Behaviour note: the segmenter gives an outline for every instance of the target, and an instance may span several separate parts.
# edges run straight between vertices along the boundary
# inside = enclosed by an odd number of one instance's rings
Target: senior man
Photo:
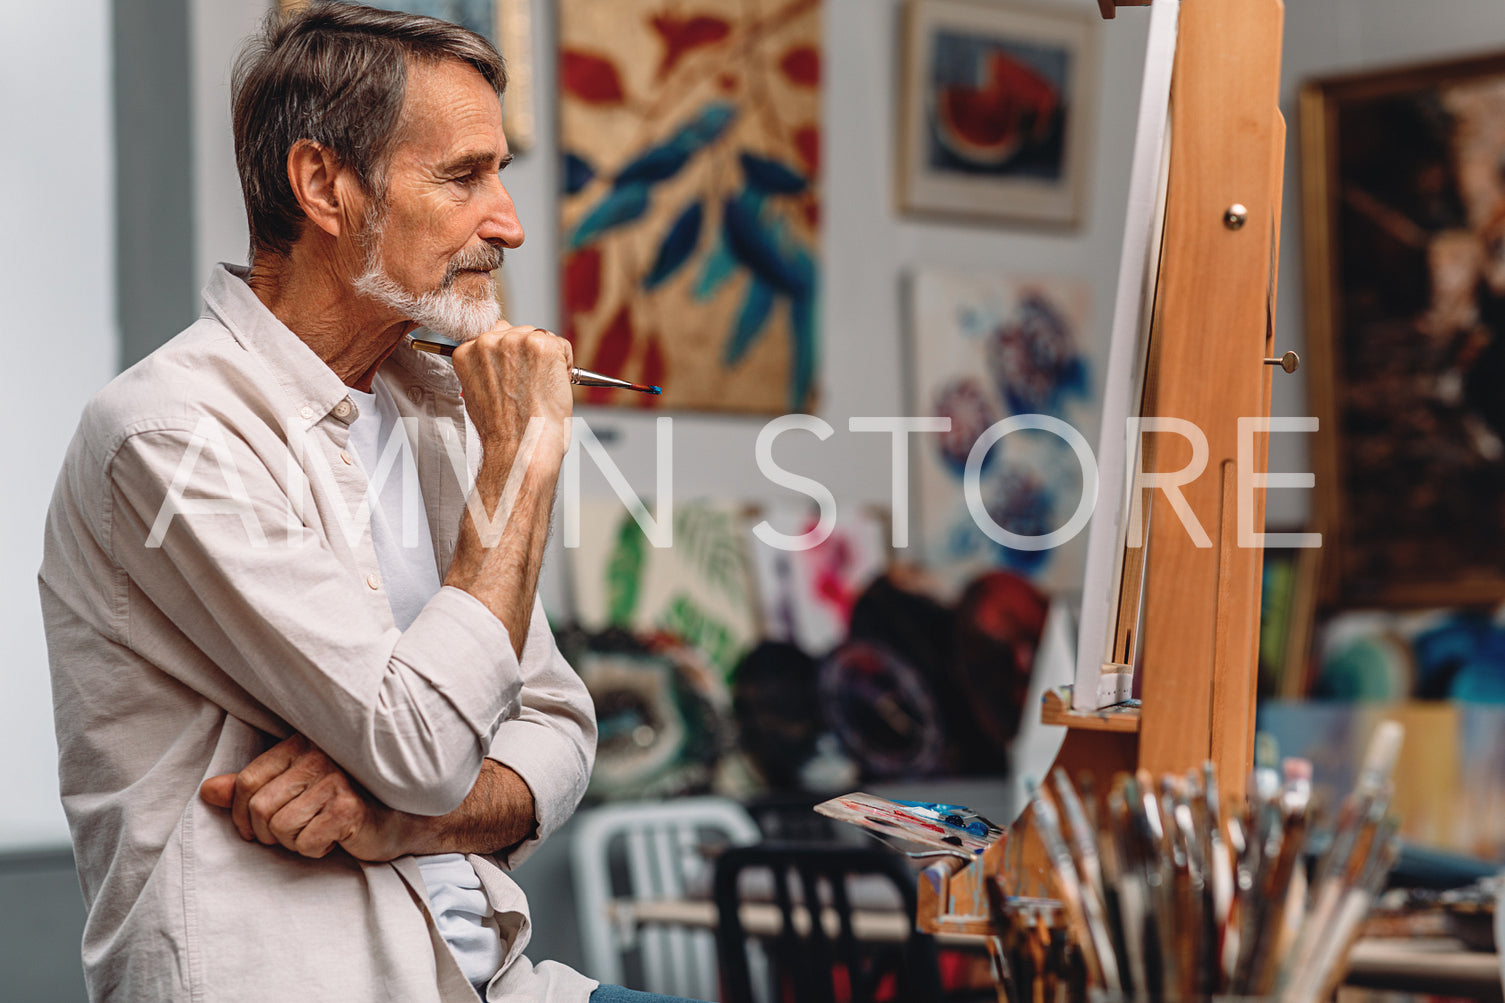
[[[506,82],[501,60],[486,40],[440,20],[325,3],[269,23],[238,64],[233,98],[236,153],[250,223],[252,266],[216,268],[199,321],[107,386],[85,409],[50,506],[40,583],[52,671],[62,790],[88,910],[82,952],[93,999],[315,1000],[650,999],[523,956],[530,932],[526,899],[506,873],[572,813],[588,782],[596,736],[589,695],[556,648],[535,593],[556,481],[569,436],[571,346],[550,332],[500,324],[489,275],[524,235],[499,173],[509,160],[498,98]],[[414,351],[405,339],[419,324],[466,341],[449,362]]]

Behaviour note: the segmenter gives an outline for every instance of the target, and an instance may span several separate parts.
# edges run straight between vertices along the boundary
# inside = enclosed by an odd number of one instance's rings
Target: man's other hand
[[[267,845],[280,845],[305,857],[320,858],[338,845],[358,860],[387,861],[405,853],[404,827],[408,817],[377,802],[324,753],[301,735],[294,735],[269,749],[237,774],[224,774],[209,778],[200,786],[200,795],[211,805],[230,809],[232,821],[243,838]]]

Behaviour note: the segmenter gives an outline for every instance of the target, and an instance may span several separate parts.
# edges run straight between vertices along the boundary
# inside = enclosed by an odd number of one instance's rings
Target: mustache
[[[476,247],[463,249],[452,258],[447,266],[441,287],[448,288],[462,271],[477,270],[491,271],[501,267],[504,259],[503,248],[490,244],[483,244]]]

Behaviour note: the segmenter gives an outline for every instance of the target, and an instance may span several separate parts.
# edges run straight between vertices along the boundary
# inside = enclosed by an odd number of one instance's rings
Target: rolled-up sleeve
[[[522,685],[519,715],[501,723],[491,743],[487,756],[517,772],[527,784],[534,797],[537,828],[533,836],[496,859],[509,868],[518,865],[570,817],[585,793],[595,755],[597,732],[593,704],[583,681],[559,651],[540,602],[536,599],[521,660]]]
[[[190,478],[177,473],[195,443],[193,429],[157,428],[126,435],[107,463],[109,551],[129,579],[122,593],[125,640],[170,673],[192,664],[180,677],[188,686],[214,689],[213,698],[232,715],[245,708],[251,721],[269,711],[319,746],[384,804],[399,810],[432,816],[455,809],[472,788],[500,725],[516,708],[526,679],[505,627],[479,600],[456,588],[442,588],[403,633],[381,620],[363,590],[380,586],[338,557],[325,537],[290,519],[289,492],[276,471],[233,435],[214,444],[220,455],[202,460]],[[151,532],[172,490],[180,506],[155,542]]]

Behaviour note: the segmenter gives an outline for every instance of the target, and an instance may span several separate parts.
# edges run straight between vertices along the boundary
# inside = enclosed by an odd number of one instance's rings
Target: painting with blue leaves
[[[562,0],[559,6],[562,328],[584,367],[665,388],[661,398],[583,391],[587,403],[772,414],[813,409],[820,358],[819,301],[821,0],[700,0],[691,11],[668,0]]]
[[[944,581],[958,588],[982,571],[1000,567],[1019,573],[1049,593],[1080,589],[1085,553],[1085,531],[1060,546],[1034,550],[1010,548],[994,540],[966,500],[965,481],[968,463],[981,436],[1007,418],[1034,415],[1063,421],[1089,442],[1096,442],[1098,415],[1093,382],[1096,377],[1087,327],[1090,292],[1085,281],[1059,278],[1032,279],[977,273],[923,270],[912,283],[912,355],[909,415],[950,418],[949,432],[918,435],[911,451],[911,491],[918,508],[919,560]],[[1003,531],[1022,537],[1044,537],[1066,526],[1083,499],[1083,466],[1072,446],[1052,431],[1028,428],[1006,433],[989,448],[980,448],[975,463],[984,518]]]

